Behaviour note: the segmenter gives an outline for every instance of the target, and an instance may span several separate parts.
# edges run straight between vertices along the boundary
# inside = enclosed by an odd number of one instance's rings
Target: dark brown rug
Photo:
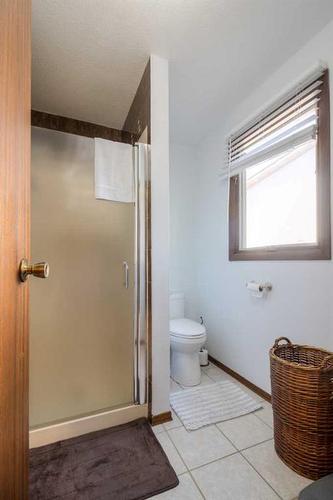
[[[30,450],[30,500],[108,500],[142,500],[177,486],[179,482],[177,477],[146,419],[139,419],[134,422],[103,430]]]

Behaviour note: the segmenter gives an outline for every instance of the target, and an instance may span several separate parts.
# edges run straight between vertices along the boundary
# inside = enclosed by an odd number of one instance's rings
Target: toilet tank
[[[184,318],[184,294],[180,292],[176,292],[178,293],[171,293],[170,296],[170,305],[169,309],[170,319]]]

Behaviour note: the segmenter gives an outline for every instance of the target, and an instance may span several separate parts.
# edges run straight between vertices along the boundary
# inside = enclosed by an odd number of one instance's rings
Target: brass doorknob
[[[46,262],[42,262],[34,264],[29,264],[27,260],[26,259],[22,259],[20,263],[19,270],[19,276],[21,281],[24,282],[26,281],[29,275],[32,275],[39,278],[48,278],[49,274],[49,264]]]

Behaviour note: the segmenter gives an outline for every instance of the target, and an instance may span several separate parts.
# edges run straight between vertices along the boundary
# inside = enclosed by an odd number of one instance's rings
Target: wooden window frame
[[[240,186],[240,175],[236,175],[230,178],[229,205],[229,261],[279,260],[330,260],[331,256],[330,187],[330,109],[329,86],[328,70],[326,70],[322,78],[323,84],[318,109],[317,169],[317,221],[318,243],[314,244],[286,245],[245,249],[240,248],[240,226],[241,222],[240,213],[241,209]]]

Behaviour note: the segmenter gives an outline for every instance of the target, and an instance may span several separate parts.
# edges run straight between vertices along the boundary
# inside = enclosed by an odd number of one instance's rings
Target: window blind
[[[273,159],[311,141],[316,141],[318,125],[318,106],[323,82],[321,78],[326,70],[321,68],[300,83],[296,87],[267,110],[263,114],[229,137],[228,144],[228,160],[222,172],[222,178],[228,178],[241,173],[244,169],[263,162],[269,159]]]

